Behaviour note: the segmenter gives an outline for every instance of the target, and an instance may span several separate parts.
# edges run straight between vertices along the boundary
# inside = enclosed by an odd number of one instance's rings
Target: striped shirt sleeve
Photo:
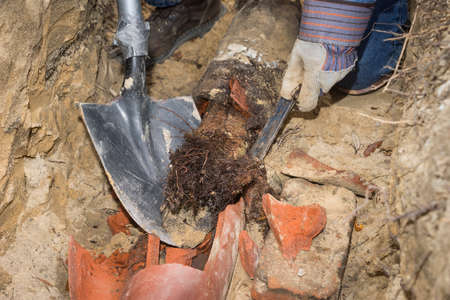
[[[340,46],[355,47],[359,45],[371,16],[374,3],[360,3],[347,1],[343,2],[323,0],[305,0],[302,12],[302,18],[300,28],[299,38],[302,40],[319,43],[331,44]]]
[[[326,57],[324,63],[320,68],[324,71],[340,71],[348,68],[354,65],[357,59],[357,55],[356,48],[336,45],[330,44],[322,44],[326,51]]]

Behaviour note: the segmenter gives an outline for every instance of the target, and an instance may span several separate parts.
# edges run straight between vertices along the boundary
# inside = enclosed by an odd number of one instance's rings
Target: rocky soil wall
[[[400,73],[399,90],[403,93],[402,97],[407,100],[404,107],[403,120],[409,124],[398,129],[397,134],[398,147],[394,153],[392,168],[394,173],[392,185],[392,201],[398,213],[397,221],[398,231],[392,235],[398,243],[400,256],[400,284],[406,297],[412,299],[450,299],[450,195],[450,81],[450,37],[449,33],[450,15],[447,1],[418,1],[414,12],[415,20],[409,42],[405,65]]]
[[[102,248],[112,237],[104,219],[118,209],[118,205],[81,120],[77,103],[82,102],[104,103],[118,95],[122,79],[120,61],[108,58],[106,50],[114,29],[114,0],[2,0],[0,6],[0,299],[64,299],[68,297],[66,260],[69,235],[90,249]],[[342,288],[342,299],[371,299],[375,294],[377,299],[448,299],[450,295],[450,209],[449,205],[450,177],[450,152],[449,15],[446,1],[418,1],[412,16],[417,12],[407,50],[405,64],[391,88],[391,94],[403,107],[403,115],[396,126],[394,151],[392,155],[390,191],[388,195],[389,212],[384,203],[377,203],[383,214],[360,217],[376,219],[383,229],[361,241],[365,250],[372,249],[370,255],[351,250]],[[231,14],[227,16],[205,37],[203,46],[188,45],[164,65],[156,67],[152,76],[150,94],[156,97],[181,95],[189,93],[204,71],[231,19]],[[175,83],[164,78],[177,75],[182,79]]]
[[[0,220],[0,299],[60,299],[66,296],[67,271],[65,267],[69,234],[92,247],[110,237],[109,229],[102,219],[118,208],[80,117],[77,102],[105,101],[118,91],[121,81],[119,63],[106,63],[106,54],[103,48],[103,22],[114,9],[99,1],[50,0],[16,1],[5,0],[0,3],[0,87]]]

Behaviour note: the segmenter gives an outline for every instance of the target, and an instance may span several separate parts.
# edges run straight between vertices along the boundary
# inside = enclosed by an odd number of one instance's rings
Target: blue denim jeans
[[[182,1],[180,0],[146,0],[147,3],[153,6],[162,8],[166,7],[170,7],[178,4]]]
[[[358,56],[358,60],[354,70],[347,75],[337,86],[349,90],[362,90],[369,87],[387,75],[391,73],[399,58],[404,40],[405,39],[385,40],[397,37],[397,34],[401,34],[402,30],[409,21],[408,12],[408,0],[377,0],[371,19],[369,23],[363,40],[357,50]]]

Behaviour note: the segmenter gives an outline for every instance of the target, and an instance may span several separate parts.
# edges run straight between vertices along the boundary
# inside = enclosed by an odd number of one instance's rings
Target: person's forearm
[[[302,16],[298,38],[294,45],[283,81],[280,95],[287,99],[295,97],[294,92],[301,82],[302,87],[297,98],[297,107],[302,111],[311,111],[317,106],[319,94],[328,92],[335,83],[343,79],[353,68],[357,60],[356,48],[360,43],[372,14],[375,1],[359,0],[334,1],[328,0],[304,0],[302,8]]]

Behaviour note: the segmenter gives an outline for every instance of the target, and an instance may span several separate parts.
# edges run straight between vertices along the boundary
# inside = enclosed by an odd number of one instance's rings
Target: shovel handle
[[[145,56],[135,56],[129,58],[125,60],[125,77],[122,87],[122,95],[126,97],[127,96],[136,96],[141,97],[146,95],[146,65]],[[135,99],[135,97],[131,97],[131,99]]]
[[[148,23],[144,22],[140,0],[117,0],[119,19],[115,40],[117,44],[121,47],[125,61],[125,78],[123,84],[122,94],[125,96],[143,96],[145,93],[145,59],[148,53],[148,43],[149,27]]]
[[[140,0],[117,0],[119,18],[117,31],[115,38],[115,43],[121,47],[124,59],[136,56],[148,56],[148,48],[149,24],[144,22]]]
[[[119,18],[129,24],[138,23],[144,22],[142,15],[142,9],[141,4],[139,0],[117,0],[119,14]]]

